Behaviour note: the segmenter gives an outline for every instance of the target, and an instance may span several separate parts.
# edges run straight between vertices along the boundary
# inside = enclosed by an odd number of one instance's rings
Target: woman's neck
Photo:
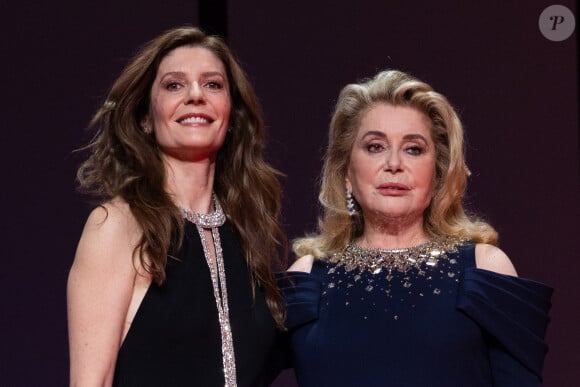
[[[168,158],[164,158],[166,169],[166,190],[172,197],[175,204],[179,207],[185,208],[201,214],[205,214],[212,211],[212,198],[215,168],[215,164],[209,160],[205,160],[196,162],[186,162],[179,160]]]
[[[426,242],[429,238],[423,228],[423,220],[422,217],[413,221],[407,221],[393,220],[385,222],[370,222],[365,220],[365,227],[362,235],[353,242],[362,247],[383,249],[404,248],[415,246]]]

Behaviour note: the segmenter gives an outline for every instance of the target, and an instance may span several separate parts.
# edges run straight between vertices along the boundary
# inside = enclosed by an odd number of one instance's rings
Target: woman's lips
[[[410,189],[410,187],[404,184],[400,183],[386,183],[382,184],[377,188],[379,192],[383,195],[390,196],[401,196],[406,194]]]
[[[188,114],[181,117],[177,120],[179,123],[187,125],[188,124],[209,124],[213,122],[213,119],[207,115],[199,113],[195,113],[191,114]]]

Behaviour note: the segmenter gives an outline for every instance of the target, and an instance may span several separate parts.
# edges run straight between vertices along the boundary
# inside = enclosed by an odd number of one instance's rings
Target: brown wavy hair
[[[321,177],[321,186],[319,197],[323,212],[318,224],[319,234],[297,239],[293,244],[293,250],[299,256],[311,254],[317,257],[323,257],[343,249],[347,243],[360,236],[364,229],[364,218],[359,210],[355,216],[350,217],[346,209],[345,188],[345,180],[351,152],[362,117],[370,108],[379,103],[386,103],[391,105],[412,107],[425,115],[429,120],[436,148],[435,187],[435,194],[430,204],[424,213],[423,225],[425,233],[431,237],[446,236],[454,236],[466,240],[493,244],[497,243],[497,232],[488,224],[472,216],[468,216],[463,206],[463,201],[469,172],[465,164],[463,134],[463,129],[459,117],[447,99],[427,84],[406,73],[395,70],[387,70],[379,73],[371,79],[345,86],[340,93],[330,125],[329,134],[329,143],[326,151]]]
[[[168,257],[176,252],[183,238],[184,221],[178,209],[165,189],[166,172],[155,137],[145,134],[140,125],[150,108],[150,91],[160,63],[173,49],[185,46],[203,47],[217,56],[225,66],[230,90],[231,106],[229,131],[221,148],[217,154],[214,191],[239,238],[251,276],[253,292],[258,285],[264,287],[267,305],[278,325],[282,328],[283,310],[281,297],[272,271],[276,264],[281,265],[280,251],[286,251],[286,237],[279,224],[281,197],[280,173],[265,161],[263,154],[266,137],[266,131],[260,103],[246,75],[227,46],[219,37],[207,35],[199,29],[192,27],[181,27],[166,31],[143,46],[129,62],[113,84],[104,103],[91,120],[88,128],[96,130],[96,134],[84,150],[89,152],[89,157],[78,169],[77,178],[81,192],[95,195],[104,201],[119,197],[129,204],[132,213],[142,229],[142,235],[133,255],[159,285],[166,280],[165,269]]]

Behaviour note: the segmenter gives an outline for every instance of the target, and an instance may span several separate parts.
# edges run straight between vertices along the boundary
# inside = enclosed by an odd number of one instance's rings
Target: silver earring
[[[142,128],[144,133],[146,134],[150,134],[152,132],[151,127],[147,124],[142,124]]]
[[[354,199],[351,192],[347,189],[346,190],[346,205],[349,216],[351,216],[351,217],[355,215],[357,211],[356,212],[355,206]]]

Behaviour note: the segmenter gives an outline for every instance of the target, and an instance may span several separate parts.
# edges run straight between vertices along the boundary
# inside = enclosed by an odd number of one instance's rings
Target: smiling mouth
[[[191,116],[193,117],[188,117],[177,121],[181,124],[208,124],[213,122],[214,121],[210,119],[205,117],[197,116]]]

